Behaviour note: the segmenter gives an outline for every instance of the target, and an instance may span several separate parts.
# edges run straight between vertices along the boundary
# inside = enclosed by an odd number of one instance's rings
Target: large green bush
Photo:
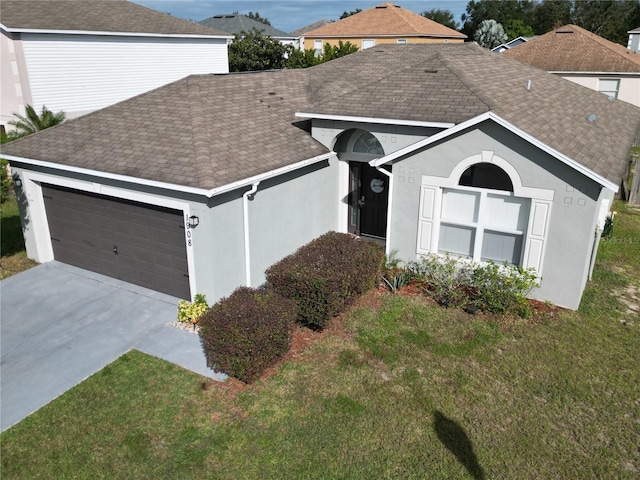
[[[353,299],[375,285],[381,267],[384,254],[382,246],[361,239],[352,235],[333,232],[329,232],[314,240],[297,251],[269,268],[266,272],[266,278],[269,286],[282,295],[295,301],[298,306],[298,322],[317,331],[323,329],[330,318],[340,313]]]
[[[280,296],[276,292],[264,289],[253,289],[246,287],[239,287],[228,297],[221,300],[212,306],[210,310],[199,319],[200,335],[208,367],[218,370],[248,383],[258,378],[266,368],[272,365],[289,350],[291,338],[291,330],[296,318],[296,307],[295,303]]]

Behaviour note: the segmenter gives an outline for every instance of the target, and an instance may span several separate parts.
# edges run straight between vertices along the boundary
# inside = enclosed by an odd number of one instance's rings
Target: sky
[[[177,17],[197,22],[218,14],[229,14],[237,11],[242,14],[250,12],[258,12],[260,16],[269,20],[274,28],[289,32],[311,24],[320,20],[338,20],[344,11],[352,11],[358,8],[365,10],[388,0],[344,0],[340,1],[332,0],[131,0],[134,2],[165,13],[169,13]],[[417,13],[433,9],[447,9],[453,13],[456,21],[460,23],[460,16],[465,10],[468,0],[407,0],[392,2],[402,7]]]

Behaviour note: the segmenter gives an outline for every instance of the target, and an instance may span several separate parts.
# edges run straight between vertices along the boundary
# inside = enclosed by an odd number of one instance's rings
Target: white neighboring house
[[[627,48],[637,53],[640,53],[640,27],[632,30],[628,32],[629,38]]]
[[[14,113],[24,114],[24,105],[31,104],[39,112],[43,105],[55,112],[64,111],[69,119],[97,110],[192,74],[205,73],[228,73],[227,34],[123,0],[49,0],[0,0],[0,17],[1,125],[8,129]]]
[[[504,51],[501,54],[551,73],[606,95],[613,100],[621,100],[640,107],[640,55],[623,46],[605,39],[576,25],[566,25]]]

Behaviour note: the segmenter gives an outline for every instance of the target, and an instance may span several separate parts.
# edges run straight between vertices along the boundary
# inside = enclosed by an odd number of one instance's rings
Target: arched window
[[[358,153],[363,153],[379,155],[384,155],[384,151],[382,146],[375,136],[368,132],[362,132],[356,139],[353,146],[353,152]]]
[[[509,176],[502,168],[490,163],[477,163],[467,168],[460,177],[459,185],[463,186],[507,191],[513,193],[513,185]]]

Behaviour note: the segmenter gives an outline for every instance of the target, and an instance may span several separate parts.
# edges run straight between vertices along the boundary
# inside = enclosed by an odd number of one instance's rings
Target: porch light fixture
[[[198,226],[199,224],[199,217],[195,215],[191,215],[188,220],[190,221],[188,223],[190,228],[194,228]]]
[[[14,175],[13,178],[13,182],[14,186],[19,188],[22,187],[22,183],[21,179],[19,175]]]

